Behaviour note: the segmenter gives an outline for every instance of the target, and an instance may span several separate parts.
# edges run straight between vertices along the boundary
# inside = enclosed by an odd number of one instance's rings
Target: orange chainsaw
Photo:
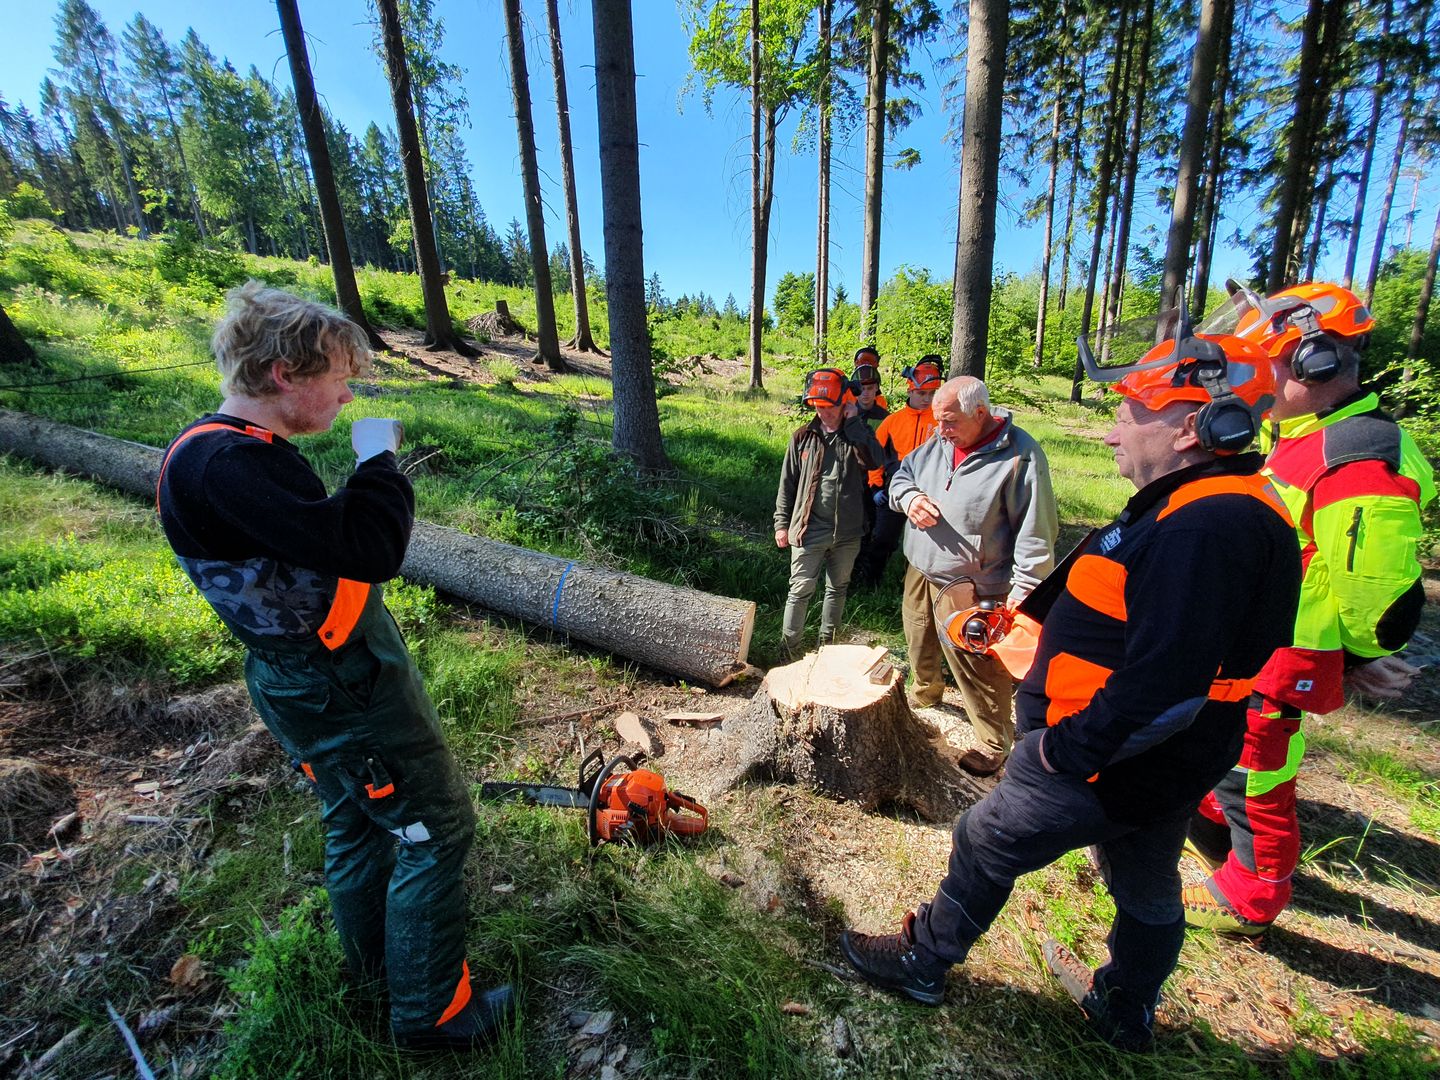
[[[625,841],[646,845],[662,839],[667,832],[680,836],[699,836],[708,826],[708,810],[690,797],[667,788],[659,773],[638,767],[646,760],[645,754],[619,755],[605,762],[601,749],[596,748],[580,763],[578,784],[574,788],[551,785],[499,782],[484,782],[481,788],[481,798],[489,800],[518,799],[529,804],[584,809],[587,815],[587,829],[592,846],[605,841]]]

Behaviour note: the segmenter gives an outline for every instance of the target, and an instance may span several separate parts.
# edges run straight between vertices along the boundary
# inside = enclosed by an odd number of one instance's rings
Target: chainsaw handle
[[[666,794],[667,810],[665,821],[665,829],[679,836],[694,836],[705,832],[708,827],[708,812],[705,807],[692,798],[681,793],[667,790]],[[681,810],[690,812],[682,815]]]

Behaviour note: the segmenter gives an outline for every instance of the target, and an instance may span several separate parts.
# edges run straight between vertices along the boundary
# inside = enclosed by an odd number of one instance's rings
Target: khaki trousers
[[[943,697],[944,683],[941,661],[943,655],[959,688],[964,706],[977,739],[991,752],[1007,755],[1013,742],[1014,724],[1012,701],[1014,681],[1000,660],[955,649],[940,638],[933,614],[933,602],[940,589],[911,565],[905,576],[902,616],[911,670],[912,694],[923,705],[937,705]]]

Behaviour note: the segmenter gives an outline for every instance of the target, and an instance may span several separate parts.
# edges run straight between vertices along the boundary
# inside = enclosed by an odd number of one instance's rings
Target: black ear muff
[[[1317,329],[1304,333],[1290,358],[1291,374],[1298,380],[1307,384],[1321,384],[1334,379],[1341,371],[1342,361],[1339,349],[1334,339],[1324,331]]]
[[[1196,413],[1196,436],[1202,448],[1212,453],[1231,454],[1244,451],[1259,434],[1259,413],[1248,405],[1232,388],[1226,377],[1224,364],[1205,363],[1198,367],[1194,377],[1206,390],[1210,398]]]

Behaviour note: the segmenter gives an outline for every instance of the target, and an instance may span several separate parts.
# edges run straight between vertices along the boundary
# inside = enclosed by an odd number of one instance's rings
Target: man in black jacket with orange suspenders
[[[1094,973],[1055,941],[1044,944],[1046,960],[1102,1038],[1123,1049],[1148,1049],[1161,986],[1178,961],[1185,925],[1177,863],[1192,812],[1239,756],[1251,686],[1272,651],[1289,640],[1299,587],[1299,562],[1284,505],[1261,474],[1259,454],[1245,453],[1273,396],[1274,376],[1264,352],[1236,337],[1164,341],[1141,361],[1109,374],[1124,398],[1105,443],[1113,448],[1119,472],[1139,489],[1116,521],[1091,535],[1059,579],[1051,576],[1031,596],[1049,609],[1028,612],[1044,622],[1033,661],[1016,697],[1018,740],[1000,784],[955,824],[948,872],[932,900],[904,919],[900,932],[879,936],[847,931],[841,937],[842,954],[868,981],[930,1005],[942,1002],[947,968],[960,963],[999,913],[1019,876],[1046,866],[1068,851],[1094,845],[1116,906],[1107,963]]]
[[[510,986],[473,994],[464,953],[463,862],[473,840],[475,818],[465,782],[446,744],[421,678],[382,599],[379,584],[399,573],[415,513],[411,485],[395,462],[402,435],[397,421],[366,418],[351,425],[358,467],[333,496],[289,440],[295,435],[325,432],[352,396],[346,380],[369,367],[365,334],[338,312],[252,281],[236,291],[212,341],[225,395],[219,410],[183,430],[166,453],[156,500],[165,534],[186,573],[246,649],[245,676],[255,707],[275,737],[313,783],[324,807],[326,881],[339,936],[352,977],[388,983],[391,1025],[398,1044],[410,1048],[475,1048],[491,1040],[514,1012]]]

